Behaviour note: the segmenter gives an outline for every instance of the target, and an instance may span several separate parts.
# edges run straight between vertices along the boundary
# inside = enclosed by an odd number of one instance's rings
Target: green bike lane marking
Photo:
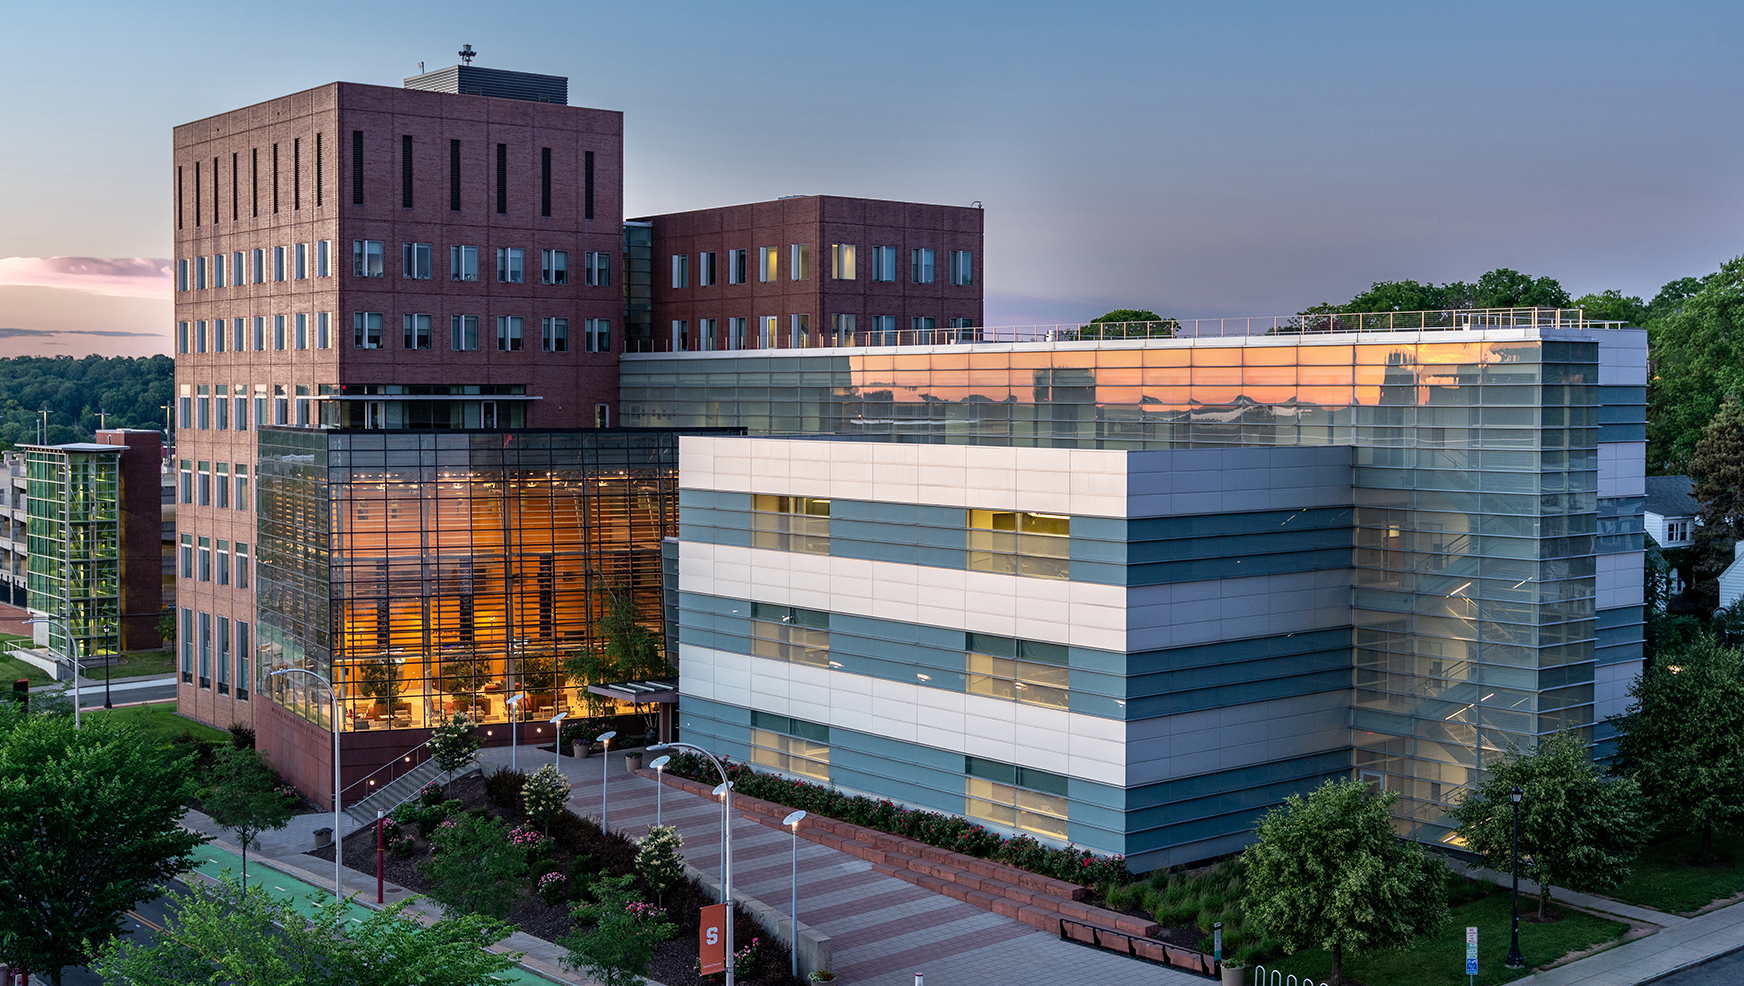
[[[295,908],[304,915],[313,914],[315,904],[311,897],[323,900],[333,895],[331,890],[315,886],[303,880],[267,866],[256,860],[250,876],[251,882],[280,893],[292,895]],[[192,853],[197,861],[193,871],[215,880],[227,869],[234,879],[241,873],[242,857],[208,844],[196,847]],[[491,975],[491,980],[506,984],[524,984],[528,986],[562,986],[553,980],[518,966]],[[352,900],[347,905],[350,921],[360,923],[372,910]]]

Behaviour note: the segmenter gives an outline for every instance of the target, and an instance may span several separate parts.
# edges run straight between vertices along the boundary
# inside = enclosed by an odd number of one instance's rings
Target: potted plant
[[[834,981],[836,977],[832,970],[815,970],[807,974],[808,981],[812,983],[829,983]]]
[[[1221,986],[1245,986],[1245,964],[1237,959],[1227,959],[1221,965]]]

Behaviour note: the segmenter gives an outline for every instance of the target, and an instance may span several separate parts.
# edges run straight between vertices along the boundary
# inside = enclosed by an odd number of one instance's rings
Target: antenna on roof
[[[470,44],[464,44],[462,49],[458,53],[464,65],[470,65],[471,61],[477,54]]]

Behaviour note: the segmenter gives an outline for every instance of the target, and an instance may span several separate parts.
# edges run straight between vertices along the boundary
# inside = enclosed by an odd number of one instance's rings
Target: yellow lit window
[[[1019,787],[978,777],[966,777],[966,813],[970,816],[1000,827],[1026,831],[1056,839],[1067,839],[1067,799],[1063,796]]]
[[[759,494],[753,497],[752,545],[757,548],[829,555],[830,499]]]
[[[1069,578],[1070,516],[1021,511],[997,511],[972,509],[967,511],[968,541],[968,566],[970,570],[1048,578]]]

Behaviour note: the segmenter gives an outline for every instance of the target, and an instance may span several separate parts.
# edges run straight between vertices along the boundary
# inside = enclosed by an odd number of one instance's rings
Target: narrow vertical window
[[[259,217],[258,148],[252,148],[251,153],[251,217]]]
[[[323,203],[323,189],[324,185],[323,162],[323,134],[318,132],[316,136],[315,149],[315,205],[319,208]]]
[[[409,135],[402,135],[402,208],[412,208],[414,203],[413,182],[413,137]]]
[[[541,214],[545,217],[551,217],[551,147],[542,148],[541,157]]]
[[[460,154],[461,142],[457,139],[450,139],[450,174],[449,178],[450,190],[450,210],[458,213],[461,209],[461,177]]]
[[[500,214],[507,214],[507,186],[506,177],[507,157],[506,144],[500,143],[496,145],[496,212]]]
[[[177,291],[188,291],[188,263],[187,259],[177,259]]]
[[[178,230],[183,229],[184,219],[184,189],[183,166],[177,166],[176,171],[177,194],[176,199],[176,221]]]
[[[293,211],[300,211],[300,138],[294,138],[293,143],[293,158],[292,162],[293,178]]]
[[[272,212],[276,215],[280,210],[280,198],[279,194],[280,182],[279,151],[279,145],[275,142],[272,146],[271,162],[272,176]]]
[[[194,197],[193,208],[197,228],[201,227],[201,212],[202,208],[201,197],[201,185],[200,162],[196,161],[194,167],[193,183],[194,187]]]
[[[595,157],[595,151],[586,151],[584,158],[584,218],[588,220],[594,219]]]
[[[795,280],[808,280],[810,272],[810,257],[809,244],[792,244],[790,248],[790,279]]]
[[[220,218],[219,163],[220,159],[215,156],[212,160],[212,175],[213,187],[212,200],[214,225],[219,224]]]
[[[352,135],[351,169],[352,175],[352,198],[353,204],[360,205],[364,203],[364,171],[363,148],[363,130],[353,130]]]
[[[239,221],[239,152],[232,152],[232,222]]]

